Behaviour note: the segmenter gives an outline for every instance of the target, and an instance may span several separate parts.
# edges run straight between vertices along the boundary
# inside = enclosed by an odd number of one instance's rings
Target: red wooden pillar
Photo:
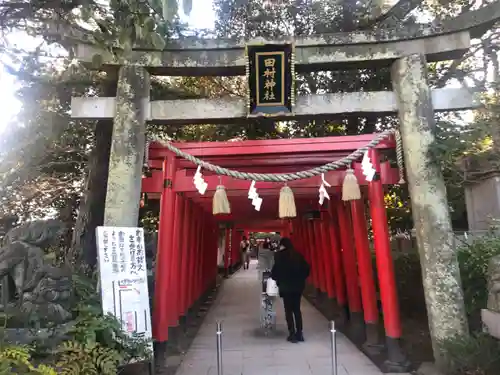
[[[220,232],[219,229],[218,223],[214,220],[213,219],[212,226],[213,238],[214,238],[212,250],[213,252],[213,256],[212,254],[213,259],[212,261],[214,265],[210,273],[210,276],[208,281],[210,284],[216,279],[218,272],[218,237]]]
[[[345,288],[345,281],[342,263],[342,258],[340,240],[340,232],[338,226],[338,222],[336,219],[336,206],[340,204],[340,201],[332,199],[330,202],[330,219],[328,224],[329,236],[332,252],[332,256],[334,268],[334,284],[336,289],[336,293],[337,302],[340,307],[345,307],[347,303]]]
[[[234,232],[234,231],[232,227],[229,228],[229,233],[228,240],[229,238],[228,249],[228,271],[231,272],[232,272],[232,264],[234,256],[233,250],[234,244],[233,238]]]
[[[234,270],[234,266],[235,267],[239,260],[240,254],[241,256],[241,251],[239,251],[241,239],[240,237],[240,233],[234,228],[232,230],[233,234],[232,239],[233,237],[232,246],[233,247],[232,254],[232,265]]]
[[[180,269],[181,275],[180,302],[181,301],[179,312],[179,316],[185,316],[187,309],[187,302],[189,271],[189,265],[191,260],[190,247],[191,243],[190,234],[190,230],[192,226],[192,203],[189,199],[184,199],[184,211],[185,213],[183,221],[182,233],[183,233],[182,239],[180,246],[182,250],[181,261],[181,265]]]
[[[333,258],[328,235],[327,218],[328,220],[326,213],[322,213],[322,218],[319,224],[320,226],[320,235],[323,251],[323,260],[325,265],[326,279],[326,291],[329,298],[335,298],[334,279]]]
[[[192,236],[191,249],[191,256],[190,269],[188,275],[188,284],[189,288],[188,299],[187,305],[189,309],[192,307],[196,299],[195,292],[196,284],[196,280],[198,276],[196,272],[199,261],[198,244],[200,228],[200,218],[199,207],[193,203],[193,220],[191,238]]]
[[[209,274],[211,268],[210,265],[213,259],[213,248],[218,246],[215,239],[214,239],[212,227],[212,218],[208,214],[204,214],[204,219],[203,245],[203,275],[201,283],[202,284],[201,288],[203,293],[207,290],[208,286]]]
[[[304,220],[304,225],[306,236],[306,242],[307,252],[309,260],[311,272],[310,281],[314,288],[317,288],[318,283],[317,280],[318,280],[317,276],[316,263],[313,254],[313,248],[312,235],[313,237],[312,229],[312,225],[309,220]]]
[[[289,219],[284,219],[282,225],[282,237],[285,237],[290,238],[291,236],[291,223]]]
[[[321,224],[319,220],[313,220],[314,244],[314,250],[315,258],[317,263],[319,287],[320,291],[325,292],[327,291],[326,286],[326,273],[323,249],[324,251],[321,235]]]
[[[361,293],[367,337],[366,345],[378,345],[378,318],[379,314],[377,304],[377,297],[373,274],[372,258],[369,246],[366,219],[364,205],[364,199],[350,201],[352,225],[353,229],[357,258],[359,277],[361,288]]]
[[[362,307],[359,286],[355,251],[352,240],[353,238],[350,220],[348,211],[344,205],[344,202],[339,202],[336,208],[340,233],[340,237],[342,250],[342,255],[345,274],[349,310],[350,314],[350,318],[354,332],[359,337],[364,336],[363,321]]]
[[[293,237],[294,245],[297,249],[306,259],[307,260],[304,250],[302,234],[301,222],[298,218],[294,223],[293,228],[294,232],[293,233]]]
[[[226,227],[224,233],[225,238],[224,247],[224,273],[225,277],[228,277],[229,273],[229,269],[230,249],[230,239],[231,231],[229,227]]]
[[[198,238],[198,248],[199,260],[197,264],[197,268],[196,275],[197,273],[196,292],[196,298],[199,299],[204,292],[203,287],[203,282],[204,270],[206,266],[206,258],[207,248],[204,243],[206,240],[207,229],[205,215],[204,211],[200,207],[199,212],[200,218],[200,222]]]
[[[181,255],[182,226],[184,219],[184,204],[182,195],[178,193],[175,196],[175,212],[173,228],[172,259],[169,275],[170,283],[171,287],[169,296],[171,307],[169,317],[170,326],[174,327],[178,325],[178,321],[180,306],[180,287],[181,283],[180,281],[181,275],[180,271]]]
[[[154,308],[153,315],[153,337],[158,342],[168,341],[169,311],[171,309],[170,300],[170,292],[171,286],[169,277],[171,264],[173,257],[173,229],[175,214],[175,193],[173,189],[173,181],[176,170],[176,160],[175,156],[172,152],[164,159],[162,167],[163,173],[163,187],[160,200],[160,215],[156,261],[155,282]]]
[[[293,224],[293,230],[294,238],[297,240],[299,249],[301,249],[303,255],[304,253],[304,236],[302,228],[302,222],[298,218]]]
[[[202,219],[200,207],[195,204],[194,214],[195,220],[195,230],[193,235],[194,239],[193,254],[194,252],[194,259],[191,276],[192,279],[191,284],[191,291],[190,304],[192,307],[198,298],[197,289],[198,280],[199,276],[199,268],[200,260],[201,256],[199,247],[200,235],[202,228],[202,224],[201,219]]]
[[[389,238],[389,231],[384,198],[384,192],[380,176],[380,160],[376,149],[369,149],[369,156],[376,173],[374,180],[369,182],[368,186],[373,233],[380,293],[382,305],[387,345],[389,362],[396,364],[400,364],[405,365],[407,361],[401,350],[399,341],[402,334],[400,315],[392,255]]]
[[[243,261],[242,257],[242,253],[240,249],[240,244],[243,239],[244,232],[242,231],[240,231],[239,234],[237,241],[237,245],[238,263],[242,264],[240,263]]]
[[[194,264],[193,260],[194,256],[194,249],[195,239],[194,234],[196,226],[195,207],[193,202],[189,200],[190,212],[190,219],[191,217],[190,225],[188,229],[188,237],[186,240],[187,251],[186,252],[187,259],[186,280],[186,287],[185,310],[185,314],[189,311],[191,303],[191,290],[192,280],[193,276],[192,271]]]

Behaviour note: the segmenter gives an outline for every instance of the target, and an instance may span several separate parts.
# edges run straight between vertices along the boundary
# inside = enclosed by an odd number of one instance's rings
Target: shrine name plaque
[[[294,93],[294,49],[293,44],[262,44],[258,45],[247,45],[246,47],[248,90],[248,117],[254,117],[262,116],[271,117],[293,115]]]

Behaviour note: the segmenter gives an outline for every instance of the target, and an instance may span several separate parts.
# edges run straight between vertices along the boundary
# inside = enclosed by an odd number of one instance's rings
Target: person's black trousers
[[[289,332],[290,333],[302,333],[303,327],[302,316],[300,307],[301,303],[302,293],[300,292],[290,292],[286,293],[282,293],[283,303],[284,303],[285,315]]]

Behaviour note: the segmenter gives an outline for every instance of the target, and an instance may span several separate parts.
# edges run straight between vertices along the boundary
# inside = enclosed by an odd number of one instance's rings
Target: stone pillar
[[[398,99],[399,120],[404,149],[404,156],[411,199],[413,216],[419,250],[430,331],[435,359],[438,366],[444,366],[440,344],[440,340],[457,335],[468,335],[468,331],[464,306],[458,263],[454,250],[454,242],[444,181],[439,166],[429,159],[429,150],[434,140],[433,128],[435,123],[430,91],[427,80],[426,56],[414,54],[397,60],[392,67],[393,88]]]
[[[149,74],[144,68],[136,66],[122,66],[119,71],[116,99],[116,106],[113,124],[113,129],[105,207],[104,226],[118,226],[133,227],[137,226],[138,220],[145,141],[146,125],[148,114],[150,90],[150,79]]]

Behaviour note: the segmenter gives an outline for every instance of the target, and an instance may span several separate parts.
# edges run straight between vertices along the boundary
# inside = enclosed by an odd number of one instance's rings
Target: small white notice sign
[[[130,227],[108,227],[102,226],[96,228],[97,245],[98,251],[102,306],[104,314],[110,313],[117,317],[122,323],[124,330],[130,334],[135,333],[147,339],[152,339],[152,332],[149,299],[144,233],[142,228]]]

